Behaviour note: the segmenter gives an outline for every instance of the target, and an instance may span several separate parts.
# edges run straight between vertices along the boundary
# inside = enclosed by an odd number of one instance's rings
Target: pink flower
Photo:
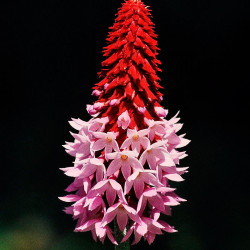
[[[99,96],[101,93],[102,92],[98,90],[94,90],[92,93],[92,95],[97,96]]]
[[[91,155],[93,155],[93,153],[90,149],[91,142],[88,136],[84,134],[77,134],[71,133],[71,135],[75,138],[75,142],[74,143],[70,143],[66,142],[66,145],[63,146],[66,148],[66,152],[73,156],[74,156],[78,159],[83,159],[88,157]]]
[[[97,114],[98,111],[95,109],[93,105],[87,105],[87,111],[89,114],[93,116]]]
[[[142,165],[144,165],[146,161],[147,161],[151,169],[155,170],[158,162],[164,162],[165,166],[167,164],[171,166],[175,165],[171,157],[166,149],[167,148],[161,147],[166,144],[166,141],[159,141],[149,146],[142,154],[140,158],[140,161]]]
[[[146,108],[144,107],[138,107],[137,109],[139,113],[144,114],[146,110]]]
[[[128,149],[131,145],[132,150],[136,150],[138,154],[139,152],[140,154],[141,146],[145,149],[149,146],[150,142],[148,138],[144,136],[148,135],[149,131],[146,129],[138,131],[135,129],[132,130],[130,129],[127,130],[127,135],[128,137],[123,143],[121,147],[123,149],[127,148]]]
[[[161,136],[165,134],[166,133],[165,129],[163,125],[165,123],[162,121],[158,121],[150,120],[146,118],[144,118],[145,123],[149,126],[149,138],[152,142],[154,139],[155,135],[159,135]]]
[[[107,179],[109,180],[104,180],[100,182],[97,183],[89,192],[87,196],[89,198],[96,197],[94,196],[103,195],[105,191],[106,193],[106,198],[110,206],[113,205],[114,202],[116,198],[116,194],[123,202],[126,202],[121,185],[119,183],[112,179]]]
[[[95,132],[93,131],[103,132],[105,128],[105,125],[109,122],[109,118],[107,117],[103,118],[97,118],[90,121],[89,130]]]
[[[120,201],[119,202],[109,208],[108,209],[104,215],[101,226],[103,227],[104,226],[108,224],[113,220],[114,220],[115,216],[120,230],[123,232],[126,226],[128,221],[128,217],[139,224],[141,224],[141,220],[136,211],[131,207],[124,203]]]
[[[118,104],[119,104],[119,100],[117,99],[112,99],[109,103],[110,106],[114,106]]]
[[[95,104],[94,102],[93,108],[98,111],[101,110],[101,109],[104,105],[104,103],[100,102],[96,102]]]
[[[145,171],[138,170],[140,171],[136,170],[135,171],[131,176],[129,176],[125,183],[125,188],[124,193],[126,194],[130,193],[129,192],[133,185],[134,187],[135,193],[137,198],[139,199],[141,196],[143,192],[145,187],[145,183],[156,187],[163,186],[153,174],[156,171],[148,170],[143,170]]]
[[[83,161],[83,165],[81,169],[80,169],[77,167],[75,167],[66,172],[65,174],[72,177],[84,178],[88,177],[93,174],[96,173],[96,181],[98,182],[102,180],[106,172],[106,169],[103,163],[103,159],[91,158],[90,158]]]
[[[149,188],[145,191],[144,191],[139,200],[137,208],[137,212],[140,214],[142,214],[146,207],[147,203],[147,201],[150,205],[163,212],[165,211],[165,207],[164,202],[162,197],[159,193],[172,191],[174,189],[163,187],[161,188]]]
[[[137,153],[132,151],[123,151],[121,152],[117,152],[108,154],[107,157],[109,159],[113,159],[113,160],[110,164],[107,170],[107,176],[109,176],[113,174],[120,169],[121,169],[123,175],[126,180],[130,175],[131,171],[131,168],[141,170],[143,170],[143,167],[136,157],[137,157]]]
[[[119,147],[115,139],[116,138],[116,134],[113,132],[104,133],[102,132],[93,132],[93,134],[98,140],[94,142],[93,146],[92,147],[93,150],[96,151],[103,150],[101,149],[105,148],[105,156],[109,153],[113,152],[112,151],[112,150],[119,151]]]
[[[122,127],[122,129],[126,129],[129,125],[131,121],[130,117],[129,116],[128,111],[123,112],[118,118],[118,122],[117,120],[118,127]]]
[[[156,114],[160,117],[166,117],[167,113],[168,115],[168,110],[165,109],[161,107],[154,107]]]

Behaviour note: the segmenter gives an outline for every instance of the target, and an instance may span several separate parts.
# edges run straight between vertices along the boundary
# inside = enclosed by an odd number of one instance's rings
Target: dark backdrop
[[[85,105],[95,100],[91,95],[91,88],[98,79],[96,73],[100,70],[102,58],[102,48],[109,28],[112,24],[121,0],[77,1],[53,0],[47,1],[33,0],[11,1],[1,2],[0,13],[1,27],[0,31],[1,75],[1,143],[0,249],[8,250],[17,249],[100,249],[113,249],[107,241],[105,246],[94,243],[89,233],[72,233],[75,223],[61,211],[65,204],[56,198],[65,194],[64,189],[70,182],[70,178],[63,175],[59,168],[69,166],[73,159],[66,154],[61,146],[65,140],[71,140],[68,121],[72,117],[86,120],[90,118],[85,109]],[[186,181],[176,185],[179,194],[187,199],[187,203],[175,208],[169,222],[180,231],[175,234],[167,234],[158,237],[152,246],[142,243],[131,249],[208,250],[241,250],[250,249],[249,238],[249,184],[248,180],[249,168],[249,143],[247,118],[249,114],[249,8],[246,0],[201,0],[197,1],[177,0],[144,0],[152,9],[161,52],[159,57],[163,63],[162,84],[165,88],[164,106],[169,109],[170,116],[181,110],[180,116],[185,125],[183,130],[193,142],[187,148],[189,156],[182,165],[190,165],[190,171],[186,176]]]

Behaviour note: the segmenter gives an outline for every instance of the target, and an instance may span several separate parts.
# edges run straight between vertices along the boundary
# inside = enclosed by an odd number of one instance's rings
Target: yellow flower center
[[[125,122],[125,118],[123,116],[121,120],[124,122]]]
[[[133,139],[134,140],[138,140],[139,139],[139,135],[137,134],[132,137]]]
[[[128,156],[126,155],[121,155],[121,159],[123,160],[127,160],[128,158]]]
[[[108,136],[106,139],[108,143],[109,141],[109,143],[113,141],[113,139],[112,138]]]

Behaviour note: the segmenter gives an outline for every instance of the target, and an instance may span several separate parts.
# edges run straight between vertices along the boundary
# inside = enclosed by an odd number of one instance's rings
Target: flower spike
[[[77,119],[72,119],[69,123],[77,132],[72,134],[74,142],[66,142],[65,146],[66,152],[75,158],[73,166],[62,169],[66,175],[75,179],[65,190],[71,194],[59,198],[63,201],[72,204],[63,210],[77,221],[75,232],[82,232],[91,231],[92,235],[95,240],[99,239],[103,244],[106,235],[114,245],[118,244],[113,228],[114,221],[121,232],[128,228],[127,232],[121,242],[127,241],[134,234],[134,240],[131,244],[137,244],[143,237],[150,245],[156,237],[164,232],[172,233],[177,231],[161,218],[162,214],[171,215],[171,208],[186,200],[175,194],[175,188],[171,188],[172,183],[183,181],[182,175],[187,172],[187,167],[179,167],[179,161],[188,155],[178,150],[187,145],[190,141],[184,138],[185,134],[180,135],[176,134],[183,126],[179,121],[178,114],[170,119],[166,118],[169,111],[160,105],[164,95],[159,90],[163,88],[159,83],[160,79],[157,74],[161,71],[159,67],[161,63],[157,58],[159,48],[154,30],[154,24],[151,20],[150,9],[140,0],[125,0],[117,15],[114,25],[110,29],[107,41],[108,45],[103,49],[105,59],[102,63],[102,68],[99,74],[100,81],[94,85],[92,94],[98,99],[92,104],[87,106],[87,111],[93,117],[87,122]]]

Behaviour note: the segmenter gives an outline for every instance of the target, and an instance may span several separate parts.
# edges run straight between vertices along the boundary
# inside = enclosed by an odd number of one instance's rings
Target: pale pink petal
[[[130,176],[131,172],[131,168],[129,162],[126,162],[122,164],[121,170],[124,177],[126,179]]]
[[[140,143],[144,149],[148,148],[150,144],[150,142],[148,138],[144,137],[143,137],[141,138],[140,139]]]
[[[113,189],[117,191],[122,189],[121,185],[119,183],[112,179],[109,179],[109,183],[110,183]]]
[[[121,149],[129,148],[131,144],[132,139],[131,138],[127,138],[123,143],[121,146]]]
[[[107,170],[107,176],[110,176],[111,175],[120,169],[121,165],[121,160],[119,159],[114,159],[110,164]]]
[[[179,174],[167,174],[163,176],[167,178],[168,178],[168,179],[173,181],[180,182],[184,180]]]
[[[92,148],[94,151],[98,151],[104,148],[106,144],[106,140],[104,139],[100,139],[95,142],[94,143],[92,147]]]
[[[96,166],[92,164],[88,164],[84,166],[83,167],[81,173],[79,176],[79,177],[84,178],[85,178],[93,174],[96,170]]]
[[[140,160],[139,162],[138,160],[134,158],[130,158],[129,160],[131,165],[134,169],[140,170],[144,170],[144,169],[141,163],[140,164]]]
[[[74,202],[79,200],[81,198],[77,195],[67,195],[63,197],[57,197],[61,200],[67,202]]]

